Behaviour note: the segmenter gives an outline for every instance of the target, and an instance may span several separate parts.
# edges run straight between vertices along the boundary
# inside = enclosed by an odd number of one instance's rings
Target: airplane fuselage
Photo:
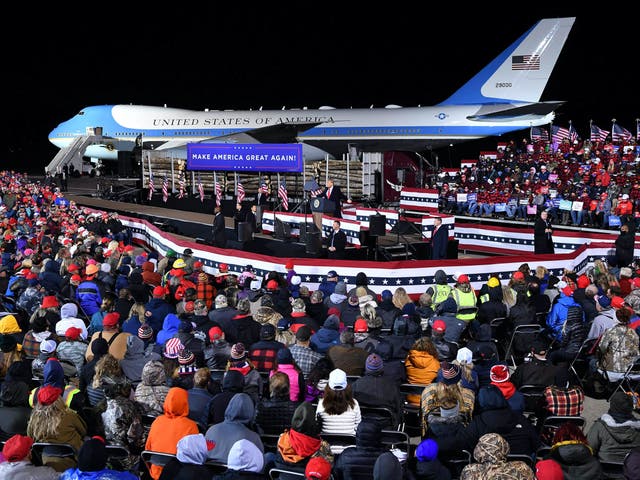
[[[429,107],[352,109],[338,109],[330,108],[289,110],[201,111],[162,107],[129,105],[104,105],[84,108],[79,114],[55,128],[48,139],[59,148],[67,146],[76,136],[85,135],[88,127],[102,127],[103,136],[113,139],[111,144],[90,146],[85,156],[110,159],[117,158],[117,150],[131,150],[137,137],[141,135],[145,145],[157,147],[171,140],[194,143],[244,132],[249,132],[280,124],[318,123],[318,125],[299,133],[297,140],[305,145],[317,148],[305,150],[305,157],[341,152],[346,153],[350,144],[362,151],[382,151],[397,150],[418,151],[511,132],[549,123],[553,118],[553,113],[524,115],[493,121],[468,119],[487,105],[445,105]],[[525,104],[503,104],[495,108],[511,108]]]

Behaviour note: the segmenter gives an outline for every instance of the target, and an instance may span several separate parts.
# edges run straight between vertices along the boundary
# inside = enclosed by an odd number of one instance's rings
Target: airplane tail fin
[[[521,102],[538,102],[548,81],[575,20],[575,16],[566,18],[544,19],[537,23],[457,91],[440,105],[475,104]]]

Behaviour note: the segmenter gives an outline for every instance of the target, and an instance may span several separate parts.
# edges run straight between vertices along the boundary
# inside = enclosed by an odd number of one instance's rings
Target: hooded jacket
[[[548,458],[556,461],[561,466],[565,480],[597,480],[602,478],[602,469],[599,462],[594,456],[590,447],[587,445],[578,441],[567,441],[554,444]]]
[[[129,380],[133,386],[137,386],[141,382],[143,369],[147,362],[151,360],[160,360],[160,355],[156,353],[150,353],[149,355],[145,355],[145,344],[139,337],[131,335],[132,336],[127,337],[127,349],[124,358],[119,362],[124,374]]]
[[[60,264],[54,260],[50,260],[45,263],[44,269],[39,276],[40,284],[48,291],[57,292],[61,290],[62,284],[62,278],[60,275]]]
[[[209,428],[205,435],[206,439],[215,442],[215,448],[209,452],[207,459],[222,463],[227,463],[230,450],[236,441],[244,439],[248,440],[255,444],[261,452],[264,452],[263,444],[258,433],[250,428],[253,422],[255,414],[255,410],[253,401],[250,396],[244,393],[237,393],[231,400],[226,408],[224,421]]]
[[[163,406],[164,414],[156,418],[152,424],[149,432],[145,446],[146,450],[176,454],[178,441],[183,437],[187,435],[199,433],[197,423],[188,418],[189,409],[188,404],[188,396],[187,391],[181,388],[176,387],[170,389],[167,395]],[[150,469],[151,475],[154,480],[158,479],[162,471],[162,467],[153,464]]]
[[[359,467],[358,472],[365,467],[369,467],[372,476],[375,462],[380,455],[384,453],[387,449],[381,442],[381,427],[376,421],[362,421],[358,426],[356,433],[356,443],[355,447],[346,447],[337,458],[333,470],[335,476],[339,479],[346,478],[350,478],[350,469],[353,467]]]
[[[506,478],[517,480],[534,480],[535,476],[532,470],[527,464],[522,461],[507,461],[507,456],[510,452],[509,445],[503,437],[494,433],[490,433],[482,436],[479,440],[473,451],[474,458],[477,462],[465,466],[461,474],[461,478],[468,479],[483,479]]]
[[[337,317],[332,315],[327,318],[324,323],[322,328],[312,335],[310,339],[310,344],[311,348],[319,353],[326,354],[329,349],[335,345],[340,345],[339,319]]]
[[[243,392],[244,386],[244,378],[241,372],[234,370],[230,370],[224,374],[222,381],[222,391],[214,396],[209,405],[209,424],[217,424],[223,422],[224,420],[226,409],[235,394]]]
[[[581,308],[579,304],[575,302],[572,296],[567,296],[561,292],[559,298],[552,308],[547,317],[546,323],[552,334],[553,338],[559,341],[562,339],[562,328],[567,318],[569,307],[575,306]]]
[[[159,332],[162,328],[164,320],[169,313],[175,313],[175,307],[162,298],[151,298],[145,305],[145,310],[152,314],[144,320],[152,327],[154,332]]]
[[[589,430],[587,437],[589,444],[601,462],[623,462],[626,455],[630,450],[640,446],[640,420],[635,418],[619,423],[609,414],[605,413],[598,419],[593,424]]]
[[[439,360],[425,351],[410,350],[405,362],[408,382],[414,384],[429,384],[436,378],[440,365]],[[420,404],[420,395],[408,395],[406,400],[413,404]]]
[[[158,345],[164,345],[166,341],[178,334],[178,329],[180,322],[180,320],[177,315],[173,313],[168,313],[165,318],[163,322],[162,329],[158,332],[156,341]]]
[[[145,414],[158,415],[162,413],[165,400],[170,388],[167,385],[167,380],[164,368],[161,361],[149,361],[143,366],[141,377],[141,383],[135,388],[134,398],[142,407]]]

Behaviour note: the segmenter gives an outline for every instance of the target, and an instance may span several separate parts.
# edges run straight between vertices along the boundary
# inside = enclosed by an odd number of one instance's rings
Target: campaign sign
[[[187,145],[187,170],[253,171],[266,172],[303,172],[303,165],[302,144],[297,143],[291,144],[232,144],[222,143],[216,144],[195,143]]]

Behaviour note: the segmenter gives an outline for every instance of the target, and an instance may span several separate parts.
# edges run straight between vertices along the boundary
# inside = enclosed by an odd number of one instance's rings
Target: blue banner
[[[195,143],[187,145],[187,170],[251,171],[270,172],[303,172],[303,165],[302,144],[209,144]]]

